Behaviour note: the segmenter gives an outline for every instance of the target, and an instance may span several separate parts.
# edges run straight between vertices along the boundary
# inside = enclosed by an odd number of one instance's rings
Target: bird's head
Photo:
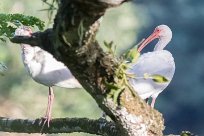
[[[21,26],[15,30],[15,32],[14,36],[31,36],[32,32],[31,28],[27,26]],[[28,57],[28,53],[31,57],[32,55],[33,51],[32,53],[33,50],[29,44],[21,44],[21,47],[23,51],[23,54],[27,54]]]
[[[31,36],[32,32],[31,28],[27,26],[21,26],[15,30],[15,34],[13,35],[18,36]]]
[[[172,32],[170,28],[166,25],[160,25],[158,26],[157,26],[153,32],[141,45],[138,49],[138,53],[139,52],[148,44],[155,39],[158,39],[166,42],[164,43],[167,44],[171,41],[172,36]]]
[[[154,32],[156,36],[154,37],[157,38],[167,38],[168,37],[171,41],[172,36],[172,32],[170,28],[166,25],[160,25],[156,27],[153,33],[154,35]]]

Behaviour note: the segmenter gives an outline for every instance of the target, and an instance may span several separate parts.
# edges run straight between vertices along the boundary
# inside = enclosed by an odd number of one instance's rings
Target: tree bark
[[[48,128],[46,124],[42,129],[42,126],[38,124],[42,123],[42,119],[31,120],[29,119],[13,119],[0,117],[0,131],[9,132],[28,133],[39,133],[39,132],[43,133],[47,133],[51,134],[56,133],[66,133],[79,132],[83,132],[91,134],[104,135],[104,136],[111,135],[119,135],[118,132],[118,131],[114,123],[113,122],[109,122],[104,119],[95,120],[84,118],[62,118],[54,119],[51,121],[52,125]]]
[[[42,32],[33,33],[31,37],[15,37],[10,41],[17,43],[26,43],[34,46],[38,46],[51,53],[57,59],[63,62],[68,67],[84,88],[96,101],[99,106],[115,123],[117,130],[121,136],[161,136],[164,128],[164,120],[161,113],[152,108],[142,100],[137,94],[133,95],[131,92],[131,87],[125,86],[119,97],[119,104],[114,103],[112,98],[107,97],[111,90],[107,84],[118,84],[122,79],[114,72],[119,69],[120,63],[119,59],[109,53],[103,51],[95,38],[96,33],[100,25],[101,18],[105,13],[106,9],[118,6],[127,0],[61,0],[59,3],[59,8],[54,21],[54,25],[52,29],[48,29]],[[117,81],[115,80],[117,76]]]

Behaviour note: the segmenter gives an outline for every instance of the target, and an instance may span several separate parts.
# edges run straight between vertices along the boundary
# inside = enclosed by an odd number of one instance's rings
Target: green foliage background
[[[3,116],[15,118],[38,118],[44,116],[46,108],[47,102],[48,87],[46,87],[33,81],[28,75],[25,70],[21,58],[21,53],[20,46],[7,41],[8,42],[0,42],[0,61],[5,63],[8,69],[5,73],[4,72],[5,76],[0,76],[0,116]],[[134,13],[137,9],[130,3],[122,6],[116,9],[110,9],[103,19],[100,30],[97,37],[102,46],[104,41],[113,41],[117,46],[116,52],[119,54],[133,45],[136,38],[136,33],[144,22],[141,22],[138,18]],[[93,99],[82,89],[67,89],[55,87],[54,89],[55,95],[55,100],[52,114],[53,118],[60,117],[80,117],[99,118],[101,115],[101,111],[98,107]],[[35,16],[46,22],[46,28],[52,26],[52,22],[48,25],[49,20],[48,19],[49,16],[46,10],[41,10],[49,7],[40,0],[31,1],[25,0],[20,0],[16,1],[10,0],[0,0],[0,13],[12,14],[17,13],[28,15]],[[0,133],[0,136],[23,136],[30,136],[30,134],[18,134]],[[90,136],[92,135],[81,133],[68,134],[71,136]],[[38,27],[34,27],[32,31],[38,31]],[[32,134],[36,136],[41,134]],[[54,136],[58,134],[56,134],[49,136]]]
[[[4,41],[5,43],[6,39],[6,38],[10,38],[13,37],[14,33],[16,29],[17,28],[22,25],[34,27],[35,26],[39,28],[41,30],[43,30],[44,26],[44,21],[42,21],[39,19],[33,16],[28,16],[21,14],[8,14],[0,13],[0,40]]]

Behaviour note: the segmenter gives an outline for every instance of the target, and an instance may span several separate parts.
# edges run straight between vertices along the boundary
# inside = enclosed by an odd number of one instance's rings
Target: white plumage
[[[172,33],[169,27],[165,25],[161,25],[156,27],[154,31],[141,45],[138,49],[139,52],[149,43],[156,38],[160,38],[158,42],[155,46],[154,51],[152,52],[145,53],[141,55],[136,63],[131,65],[127,72],[136,76],[135,78],[129,78],[129,82],[133,88],[138,94],[142,99],[147,99],[152,96],[152,101],[151,106],[154,107],[155,102],[158,95],[168,86],[172,79],[175,71],[175,66],[174,59],[172,55],[169,51],[163,49],[170,41],[172,37]],[[160,75],[168,79],[168,82],[162,83],[160,83],[156,82],[149,78],[144,78],[145,73],[146,74],[151,75]]]
[[[137,63],[132,65],[128,72],[133,74],[137,76],[135,77],[137,78],[130,78],[129,81],[130,83],[137,92],[139,96],[143,99],[149,98],[151,95],[151,97],[155,97],[167,87],[173,77],[174,71],[175,71],[175,67],[174,60],[170,52],[166,51],[167,50],[163,50],[161,51],[149,52],[144,54],[138,59]],[[138,78],[137,77],[144,77],[144,74],[155,75],[161,75],[168,79],[168,82],[162,83],[158,83],[153,81],[152,79]]]
[[[52,55],[38,47],[32,47],[29,45],[22,44],[22,59],[25,67],[30,76],[37,82],[46,86],[50,86],[49,87],[53,86],[57,86],[67,88],[80,88],[81,86],[71,73],[69,69],[61,62],[57,61]]]
[[[44,122],[43,125],[47,122],[49,128],[49,124],[51,119],[52,103],[53,105],[54,95],[52,87],[53,86],[57,86],[67,88],[80,88],[82,87],[72,74],[68,68],[61,62],[56,60],[51,54],[44,50],[38,47],[37,46],[33,47],[27,44],[21,44],[22,54],[22,59],[26,70],[33,79],[37,82],[44,85],[49,87],[48,104]],[[15,30],[15,36],[31,36],[32,32],[31,28],[24,26],[22,26]]]

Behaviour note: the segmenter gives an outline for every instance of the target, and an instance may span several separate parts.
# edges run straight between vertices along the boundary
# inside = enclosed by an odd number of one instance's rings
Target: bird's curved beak
[[[159,38],[159,31],[154,31],[141,45],[140,47],[139,45],[138,52],[142,52],[140,51],[148,44],[152,41],[157,38]]]

